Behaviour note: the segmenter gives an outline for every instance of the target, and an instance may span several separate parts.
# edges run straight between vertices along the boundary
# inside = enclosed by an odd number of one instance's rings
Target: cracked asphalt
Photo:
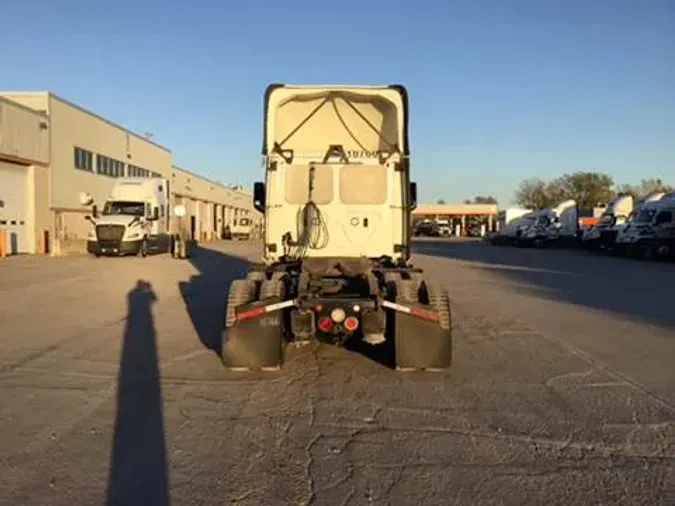
[[[454,310],[455,352],[453,368],[445,374],[399,374],[358,353],[316,344],[290,350],[280,373],[226,374],[212,350],[218,339],[228,281],[246,272],[246,259],[255,259],[258,245],[214,243],[199,251],[191,262],[162,257],[110,259],[76,258],[7,258],[0,265],[0,505],[356,505],[648,505],[675,504],[675,307],[672,296],[675,264],[639,262],[559,250],[541,251],[493,247],[480,242],[416,241],[414,263],[448,286]]]

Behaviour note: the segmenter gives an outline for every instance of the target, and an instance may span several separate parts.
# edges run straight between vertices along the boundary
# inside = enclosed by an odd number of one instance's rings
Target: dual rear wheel
[[[420,277],[404,278],[397,272],[385,274],[387,299],[407,307],[427,307],[439,316],[437,322],[423,321],[417,317],[395,312],[387,320],[392,328],[387,328],[388,341],[395,346],[397,368],[401,370],[414,370],[418,369],[436,371],[447,369],[451,365],[452,355],[452,315],[448,293],[442,285],[430,282]],[[283,332],[281,327],[273,339],[261,340],[235,332],[236,316],[235,308],[273,297],[284,300],[287,295],[285,273],[276,273],[268,280],[263,273],[250,273],[247,279],[236,279],[231,284],[226,303],[222,353],[223,362],[227,365],[233,361],[233,357],[229,356],[234,348],[227,340],[234,339],[246,339],[251,348],[248,352],[262,356],[267,354],[263,347],[283,347]],[[284,327],[283,314],[279,325]]]

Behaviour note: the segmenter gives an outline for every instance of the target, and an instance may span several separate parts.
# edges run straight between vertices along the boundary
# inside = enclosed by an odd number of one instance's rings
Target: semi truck
[[[518,208],[509,208],[499,212],[497,218],[497,232],[489,235],[488,239],[492,245],[516,244],[523,230],[525,230],[534,222],[534,212],[532,209]]]
[[[635,215],[630,221],[627,226],[622,229],[617,236],[615,245],[619,253],[647,259],[658,257],[672,257],[675,253],[675,191],[667,194],[662,193],[652,200],[647,200],[640,205]]]
[[[621,194],[614,198],[607,206],[595,225],[585,231],[582,237],[582,245],[589,250],[593,250],[604,249],[613,245],[617,234],[615,227],[620,226],[625,223],[633,210],[634,206],[634,200],[631,195]]]
[[[553,207],[534,212],[535,220],[533,224],[524,231],[519,239],[520,245],[538,247],[543,247],[555,244],[574,244],[578,237],[579,228],[578,223],[578,212],[576,200],[566,200]]]
[[[264,238],[260,262],[252,266],[245,277],[231,282],[225,308],[221,356],[224,367],[236,370],[264,370],[281,368],[286,345],[317,339],[340,347],[357,340],[370,347],[393,352],[396,370],[447,370],[452,360],[452,330],[450,301],[446,289],[411,264],[412,212],[417,204],[417,185],[410,180],[410,148],[408,138],[408,94],[403,85],[365,86],[304,86],[277,84],[267,87],[264,100],[263,144],[264,181],[254,183],[254,208],[264,214]]]
[[[238,218],[234,218],[232,226],[230,229],[231,238],[239,240],[250,240],[252,236],[253,228],[252,222],[251,218],[245,217]]]
[[[95,205],[92,208],[92,215],[84,217],[92,223],[92,228],[88,235],[87,244],[87,252],[95,256],[110,255],[118,256],[133,255],[144,257],[152,253],[163,253],[172,251],[173,235],[170,231],[169,186],[168,180],[161,178],[120,178],[115,180],[113,188],[100,213]]]

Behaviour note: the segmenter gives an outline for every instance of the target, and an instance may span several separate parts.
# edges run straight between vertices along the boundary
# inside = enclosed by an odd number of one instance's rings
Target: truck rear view
[[[373,346],[394,346],[397,367],[407,369],[445,369],[451,361],[451,333],[449,299],[443,288],[424,279],[423,273],[410,265],[411,214],[416,204],[416,185],[410,181],[407,91],[401,86],[301,86],[271,85],[266,92],[263,150],[266,180],[254,186],[254,207],[264,214],[264,242],[261,265],[252,269],[245,279],[235,281],[230,289],[222,347],[223,361],[227,367],[255,369],[280,366],[284,343],[316,338],[339,346],[358,338]]]

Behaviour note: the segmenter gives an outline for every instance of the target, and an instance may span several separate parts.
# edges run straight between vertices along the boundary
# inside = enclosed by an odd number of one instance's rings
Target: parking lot
[[[185,505],[200,504],[278,505],[619,504],[675,504],[675,264],[639,262],[572,251],[499,248],[475,241],[416,241],[414,263],[450,288],[456,329],[454,367],[446,374],[401,374],[359,353],[318,345],[290,350],[284,368],[277,373],[226,374],[216,354],[227,286],[258,254],[259,244],[209,243],[189,261],[160,257],[118,259],[11,257],[0,262],[0,505],[45,504]]]

